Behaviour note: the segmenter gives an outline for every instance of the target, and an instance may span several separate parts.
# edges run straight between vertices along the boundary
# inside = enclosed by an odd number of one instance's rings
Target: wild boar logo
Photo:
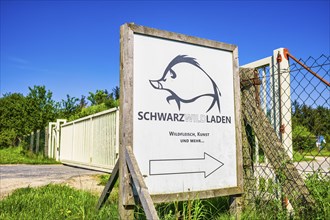
[[[215,105],[218,110],[220,114],[220,98],[221,94],[219,88],[211,77],[204,70],[196,60],[196,58],[190,57],[187,55],[178,55],[168,64],[161,78],[157,80],[148,80],[153,88],[159,90],[164,90],[170,93],[170,94],[166,99],[169,104],[173,99],[177,104],[179,111],[182,103],[192,103],[197,100],[204,99],[210,99],[205,101],[210,104],[206,112],[210,111]]]

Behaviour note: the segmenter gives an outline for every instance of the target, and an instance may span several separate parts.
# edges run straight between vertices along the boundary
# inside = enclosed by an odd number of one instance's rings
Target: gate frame
[[[263,89],[261,97],[263,101],[261,107],[263,111],[267,114],[266,95],[265,89],[267,85],[266,82],[266,67],[269,67],[270,81],[270,96],[271,100],[270,105],[271,122],[286,151],[291,159],[293,158],[292,135],[291,99],[290,76],[290,66],[287,54],[288,52],[286,48],[278,48],[273,51],[273,55],[241,66],[243,68],[262,69],[262,78],[261,82]],[[256,144],[256,158],[258,165],[258,144]],[[259,141],[256,138],[256,143]]]

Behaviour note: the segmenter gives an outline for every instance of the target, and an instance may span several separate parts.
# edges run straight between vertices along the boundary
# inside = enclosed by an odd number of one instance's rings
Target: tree
[[[91,103],[91,105],[98,105],[105,102],[108,96],[108,94],[107,90],[96,90],[96,92],[95,93],[91,92],[89,92],[89,96],[87,98]]]
[[[319,135],[324,135],[328,140],[330,136],[330,109],[323,106],[318,106],[314,108],[305,104],[299,104],[296,100],[292,104],[292,121],[293,131],[292,135],[293,139],[293,145],[294,149],[310,149],[315,146],[316,137]]]
[[[114,96],[119,98],[119,89],[120,88],[116,87],[113,89],[113,93],[109,93],[106,89],[104,90],[97,90],[94,94],[93,92],[89,92],[89,96],[87,98],[91,103],[92,107],[94,105],[99,105],[103,103],[105,104],[107,108],[117,107],[118,106],[118,102],[117,99],[114,98]]]
[[[26,99],[22,94],[16,93],[11,94],[9,93],[3,96],[0,100],[0,148],[6,148],[12,146],[16,146],[21,138],[22,140],[23,135],[27,134],[30,130],[27,124],[27,118],[28,114],[25,109],[26,103]]]
[[[315,135],[314,135],[310,132],[309,132],[307,128],[301,125],[296,125],[298,126],[294,126],[292,133],[293,141],[293,148],[295,151],[310,150],[315,147]]]
[[[112,89],[112,90],[114,97],[115,100],[119,100],[120,96],[120,90],[118,86],[116,86],[116,87]]]
[[[314,125],[313,129],[316,135],[324,135],[328,133],[330,136],[330,110],[325,108],[321,106],[319,106],[314,110],[315,112],[313,115]]]
[[[38,129],[43,129],[47,126],[49,122],[54,121],[59,117],[63,117],[69,119],[75,119],[102,111],[114,107],[118,106],[119,100],[119,87],[112,89],[113,93],[110,93],[106,90],[98,90],[94,93],[90,92],[87,98],[93,105],[87,108],[86,96],[81,96],[81,99],[67,95],[66,99],[56,104],[52,97],[52,91],[46,90],[45,86],[34,86],[33,88],[29,87],[29,94],[25,97],[20,93],[6,94],[0,99],[0,148],[14,146],[26,135]]]
[[[86,107],[87,107],[88,104],[86,100],[86,96],[82,95],[79,102],[79,108],[82,109]]]
[[[45,87],[46,86],[34,86],[33,88],[29,87],[30,92],[29,93],[26,97],[27,104],[26,108],[29,115],[28,119],[29,119],[28,123],[30,128],[32,131],[46,127],[47,125],[50,121],[54,121],[56,119],[56,115],[55,102],[52,98],[52,92],[48,90],[48,92]]]
[[[62,99],[60,106],[60,114],[59,116],[63,118],[68,118],[72,115],[76,114],[79,110],[80,109],[80,105],[78,104],[79,98],[71,97],[67,93],[67,99],[65,100]]]

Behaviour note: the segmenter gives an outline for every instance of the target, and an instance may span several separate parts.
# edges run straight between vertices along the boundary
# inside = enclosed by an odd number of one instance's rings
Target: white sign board
[[[133,65],[132,69],[133,87],[132,113],[133,127],[132,143],[134,153],[145,182],[151,195],[158,195],[208,191],[238,187],[241,184],[238,177],[237,138],[237,111],[235,111],[235,90],[234,85],[235,63],[233,51],[158,37],[137,33],[133,33]]]

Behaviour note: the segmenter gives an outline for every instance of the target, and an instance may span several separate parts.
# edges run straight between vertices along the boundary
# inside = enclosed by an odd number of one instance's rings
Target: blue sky
[[[11,1],[1,0],[1,69],[0,90],[1,94],[18,92],[27,95],[29,86],[40,85],[45,85],[48,90],[52,91],[54,100],[59,101],[66,98],[66,94],[79,98],[83,95],[88,96],[88,92],[94,92],[98,89],[106,89],[110,91],[114,87],[119,85],[119,29],[122,24],[130,22],[146,26],[237,45],[239,53],[239,63],[242,65],[271,55],[273,50],[285,46],[295,57],[306,59],[310,56],[318,57],[322,54],[330,55],[330,18],[329,14],[330,6],[330,0],[317,1],[63,1]]]

